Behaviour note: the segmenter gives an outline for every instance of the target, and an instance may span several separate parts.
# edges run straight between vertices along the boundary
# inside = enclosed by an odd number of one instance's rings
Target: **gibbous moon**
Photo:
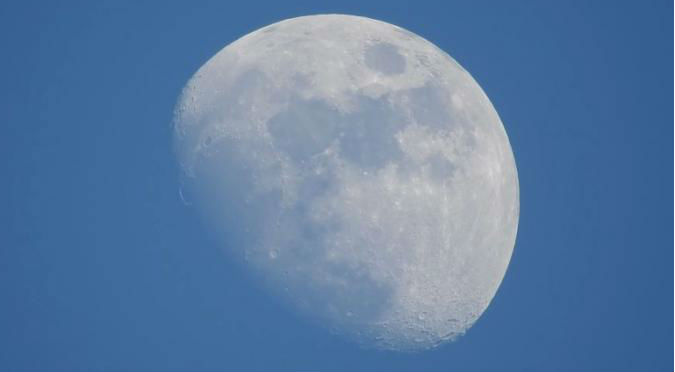
[[[202,211],[235,259],[239,259],[262,284],[300,313],[332,331],[369,348],[409,351],[431,348],[465,333],[484,312],[500,285],[512,255],[519,216],[519,191],[516,167],[506,132],[491,102],[469,73],[448,55],[425,39],[394,25],[362,17],[342,15],[317,15],[290,19],[259,29],[229,44],[203,65],[187,83],[177,104],[174,121],[174,145],[182,173],[183,193]]]

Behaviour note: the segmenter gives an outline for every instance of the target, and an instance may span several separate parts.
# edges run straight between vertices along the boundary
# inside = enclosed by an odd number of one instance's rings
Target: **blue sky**
[[[319,4],[315,2],[220,2],[177,3],[5,2],[0,6],[3,84],[0,100],[0,175],[0,328],[0,370],[346,370],[670,370],[673,359],[671,200],[672,77],[672,1],[621,2],[383,2]],[[518,164],[521,195],[521,216],[517,242],[509,270],[492,304],[473,328],[458,341],[426,353],[402,354],[362,350],[298,318],[252,284],[241,269],[229,261],[215,239],[178,197],[178,172],[171,149],[170,120],[179,91],[195,70],[225,45],[256,28],[290,17],[318,13],[348,13],[380,19],[411,30],[448,52],[472,74],[489,96],[505,124]]]

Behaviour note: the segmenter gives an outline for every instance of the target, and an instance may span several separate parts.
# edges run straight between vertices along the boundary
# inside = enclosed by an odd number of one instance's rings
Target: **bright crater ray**
[[[365,346],[398,350],[428,349],[465,332],[488,306],[503,278],[513,250],[519,214],[518,180],[513,155],[502,123],[486,95],[468,73],[448,55],[424,39],[391,24],[356,16],[322,15],[290,19],[259,29],[228,45],[202,66],[186,85],[177,105],[174,124],[175,148],[183,174],[184,191],[190,193],[229,248],[270,289],[303,314]]]

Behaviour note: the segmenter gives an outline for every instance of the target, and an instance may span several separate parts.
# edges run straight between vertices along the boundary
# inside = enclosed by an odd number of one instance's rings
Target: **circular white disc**
[[[184,177],[185,193],[190,193],[237,258],[241,256],[254,274],[300,312],[367,347],[401,350],[427,349],[465,332],[489,305],[505,273],[514,247],[519,213],[518,182],[514,159],[505,130],[491,103],[472,77],[454,60],[431,43],[399,27],[367,18],[341,15],[322,15],[289,19],[252,32],[224,48],[200,68],[184,89],[175,113],[175,147]]]

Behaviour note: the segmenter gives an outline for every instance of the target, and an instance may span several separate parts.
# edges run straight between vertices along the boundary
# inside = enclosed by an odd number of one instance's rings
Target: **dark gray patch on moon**
[[[405,124],[403,116],[388,104],[386,99],[375,99],[365,96],[358,96],[355,100],[358,104],[356,110],[348,114],[342,114],[332,106],[320,100],[308,100],[296,99],[289,105],[289,109],[274,116],[267,123],[267,128],[273,139],[274,145],[299,164],[308,164],[313,158],[326,150],[337,137],[341,158],[367,170],[380,169],[390,161],[397,161],[403,155],[396,140],[395,135]]]
[[[374,99],[362,95],[357,101],[359,105],[358,109],[345,118],[346,126],[340,137],[341,157],[367,170],[375,170],[383,167],[389,162],[396,162],[404,156],[394,135],[406,125],[404,117],[390,106],[386,98]]]
[[[272,135],[275,147],[284,152],[292,159],[297,162],[304,163],[308,162],[312,156],[321,153],[329,146],[336,136],[341,123],[342,118],[336,109],[319,100],[305,100],[297,99],[290,104],[288,109],[272,117],[267,123],[268,132]]]
[[[429,174],[434,181],[438,182],[442,182],[449,181],[458,167],[440,154],[433,154],[428,160],[429,170]]]
[[[397,48],[393,45],[388,43],[378,43],[368,47],[365,52],[365,62],[368,67],[372,69],[380,72],[386,75],[391,75],[400,74],[404,72],[406,68],[406,59],[399,53]]]
[[[409,108],[417,124],[437,130],[449,130],[456,126],[458,123],[452,120],[456,116],[453,116],[449,109],[450,104],[449,100],[444,97],[441,89],[431,84],[427,84],[421,87],[409,89],[403,92],[409,103]]]

